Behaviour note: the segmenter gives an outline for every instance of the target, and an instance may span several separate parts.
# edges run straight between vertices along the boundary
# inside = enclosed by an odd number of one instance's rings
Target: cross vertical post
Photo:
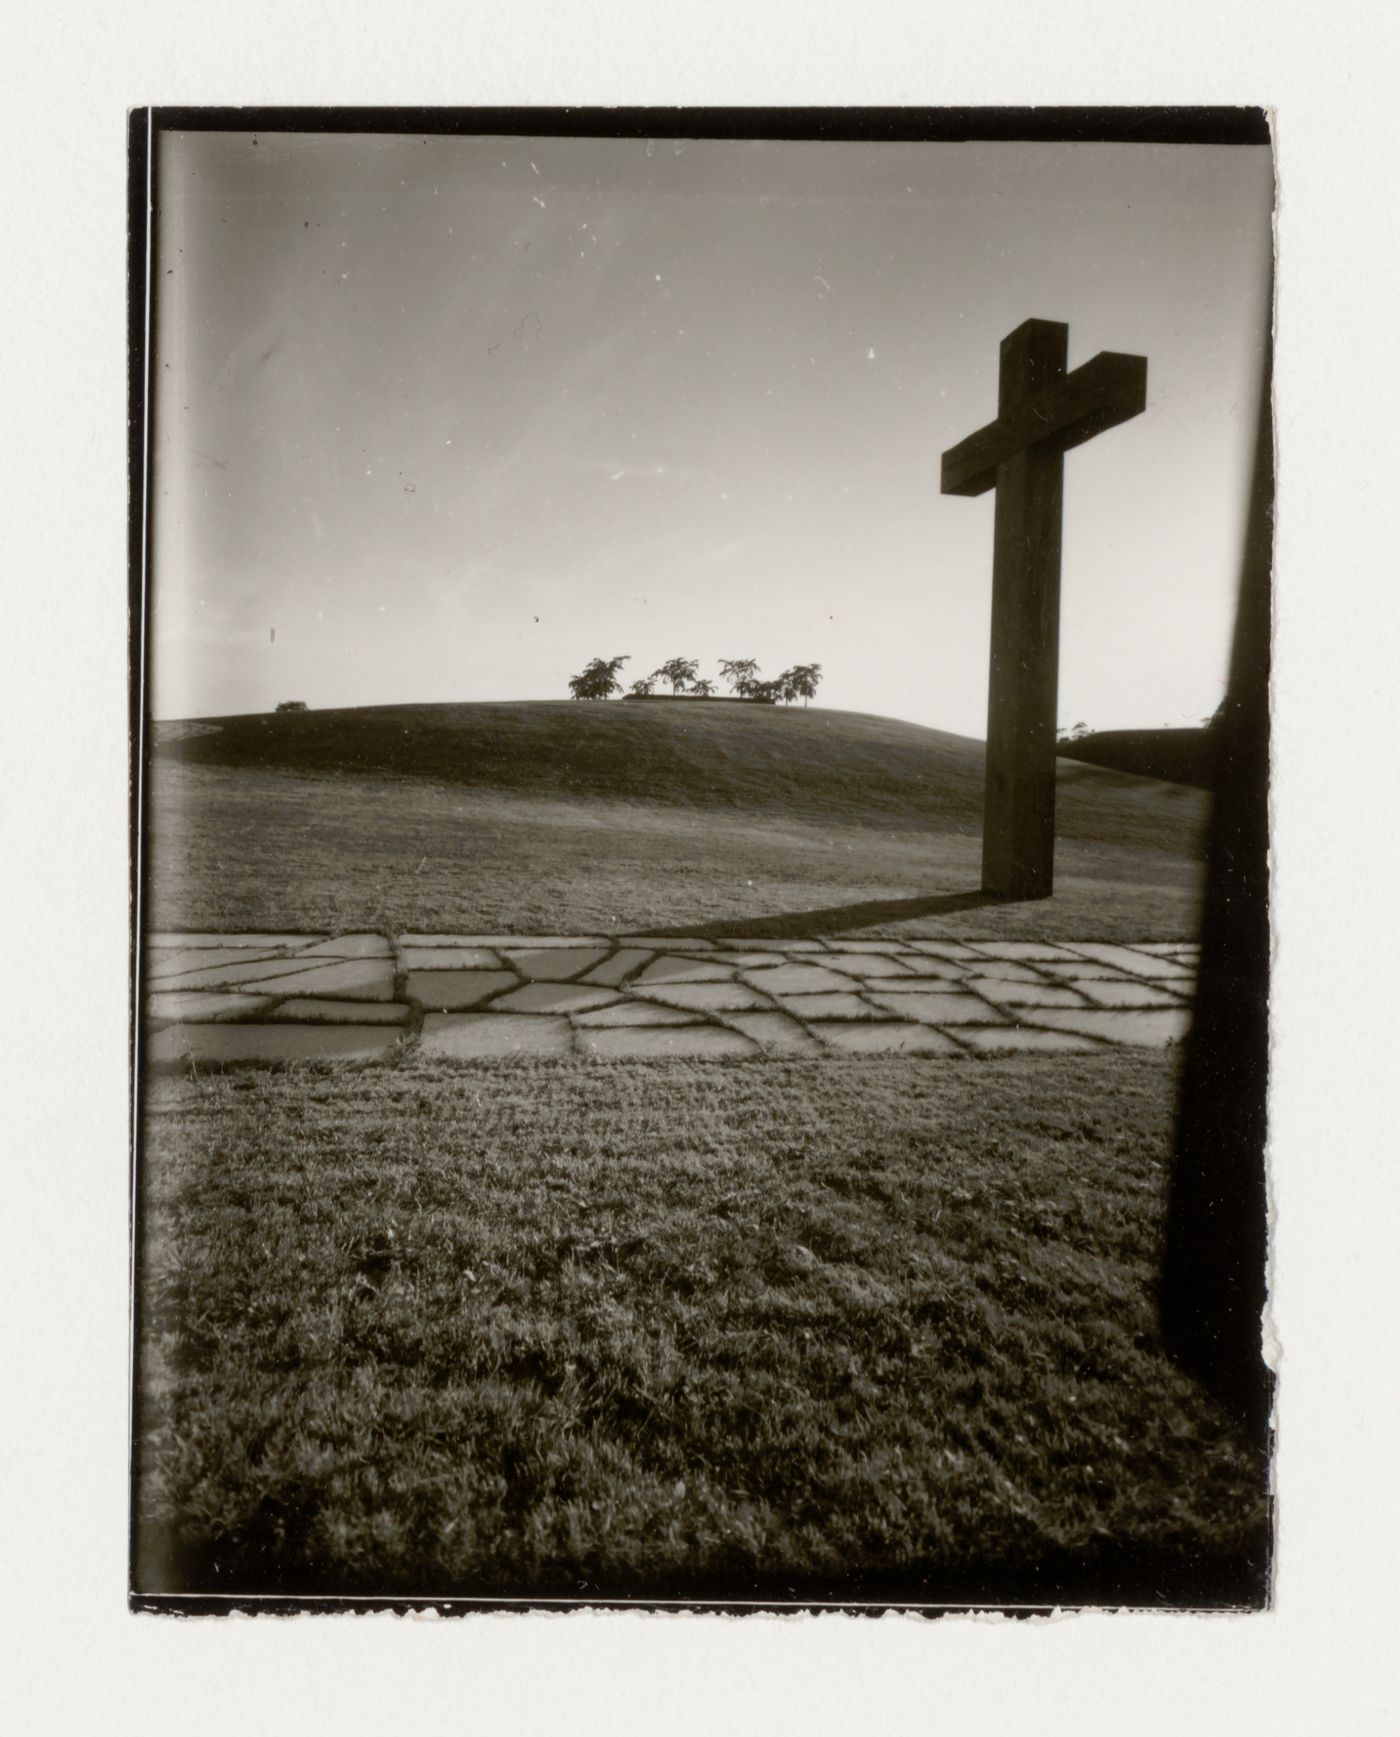
[[[970,495],[996,488],[988,723],[982,866],[982,891],[1002,899],[1039,899],[1052,895],[1054,870],[1056,741],[1064,452],[1145,408],[1146,358],[1104,352],[1067,375],[1068,326],[1034,318],[1017,327],[1001,343],[997,420],[942,455],[942,493]]]
[[[1012,900],[1049,897],[1053,889],[1056,740],[1064,455],[1041,444],[1023,447],[996,466],[993,582],[982,864],[983,891]],[[1031,319],[1001,342],[998,416],[1015,411],[1027,398],[1064,378],[1069,332],[1065,324]]]

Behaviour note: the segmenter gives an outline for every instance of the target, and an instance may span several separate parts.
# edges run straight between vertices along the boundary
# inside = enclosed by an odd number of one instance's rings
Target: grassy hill
[[[994,916],[976,907],[984,762],[981,742],[895,720],[838,711],[729,706],[698,701],[666,704],[523,702],[364,708],[206,720],[203,727],[158,725],[153,769],[152,908],[157,926],[303,926],[587,930],[769,923],[852,906],[852,924],[923,922],[925,933],[1044,934],[1062,919],[1082,936],[1185,934],[1193,929],[1207,799],[1201,792],[1066,761],[1059,766],[1059,888],[1052,904],[1001,908]],[[916,913],[898,908],[922,897],[945,903]]]
[[[418,780],[559,798],[656,803],[908,828],[980,826],[984,761],[981,742],[884,717],[824,710],[734,707],[698,701],[654,706],[596,702],[515,702],[363,708],[210,720],[217,728],[170,742],[158,751],[187,763],[325,775]],[[1058,832],[1069,839],[1191,851],[1203,807],[1186,792],[1150,779],[1075,769],[1062,768]]]
[[[1209,790],[1215,787],[1217,775],[1217,733],[1204,728],[1095,731],[1075,741],[1059,744],[1057,752],[1061,757],[1124,772],[1137,777],[1170,781]]]

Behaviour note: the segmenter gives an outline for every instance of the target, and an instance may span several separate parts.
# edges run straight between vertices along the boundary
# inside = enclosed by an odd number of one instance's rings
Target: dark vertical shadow
[[[943,915],[1005,903],[1009,900],[979,891],[899,900],[872,901],[745,920],[720,920],[693,928],[687,927],[670,932],[707,939],[732,938],[798,939],[881,925],[933,915]]]
[[[1242,1421],[1261,1450],[1267,1446],[1273,1381],[1262,1357],[1262,1312],[1266,1299],[1267,1240],[1265,1167],[1269,946],[1268,806],[1271,571],[1274,481],[1270,351],[1265,361],[1238,610],[1225,710],[1219,729],[1217,793],[1209,845],[1198,1000],[1183,1076],[1160,1300],[1162,1330],[1171,1354]]]

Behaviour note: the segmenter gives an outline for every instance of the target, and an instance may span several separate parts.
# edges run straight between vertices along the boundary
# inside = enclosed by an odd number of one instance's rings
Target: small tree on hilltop
[[[657,677],[670,683],[674,695],[679,695],[683,688],[694,682],[698,673],[698,660],[675,657],[667,661],[655,672]]]
[[[581,673],[571,678],[568,684],[572,697],[576,700],[607,700],[613,693],[621,691],[621,684],[617,678],[622,665],[630,659],[626,655],[608,660],[593,658]]]
[[[692,685],[690,692],[695,697],[707,698],[712,697],[715,691],[715,683],[707,678],[701,678]]]
[[[655,673],[645,677],[639,678],[630,685],[629,693],[635,697],[649,697],[653,694],[657,677]]]
[[[766,703],[772,704],[782,697],[780,682],[776,680],[763,680],[751,682],[747,697]]]
[[[786,684],[785,701],[790,690],[792,697],[803,697],[804,707],[816,694],[817,688],[822,678],[821,665],[813,663],[794,666],[779,679]]]
[[[740,697],[749,697],[757,681],[758,673],[758,665],[755,659],[744,659],[740,660],[720,660],[720,675]]]

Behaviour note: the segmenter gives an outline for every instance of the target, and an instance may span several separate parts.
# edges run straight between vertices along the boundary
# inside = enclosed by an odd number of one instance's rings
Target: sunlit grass
[[[451,932],[616,932],[751,924],[797,912],[970,893],[980,885],[980,835],[976,821],[906,824],[836,815],[824,820],[784,813],[502,792],[414,780],[157,763],[153,766],[149,922],[156,929],[274,928]],[[1055,899],[898,919],[899,930],[912,934],[1019,939],[1180,940],[1196,933],[1201,869],[1196,860],[1169,851],[1069,840],[1059,844]]]

